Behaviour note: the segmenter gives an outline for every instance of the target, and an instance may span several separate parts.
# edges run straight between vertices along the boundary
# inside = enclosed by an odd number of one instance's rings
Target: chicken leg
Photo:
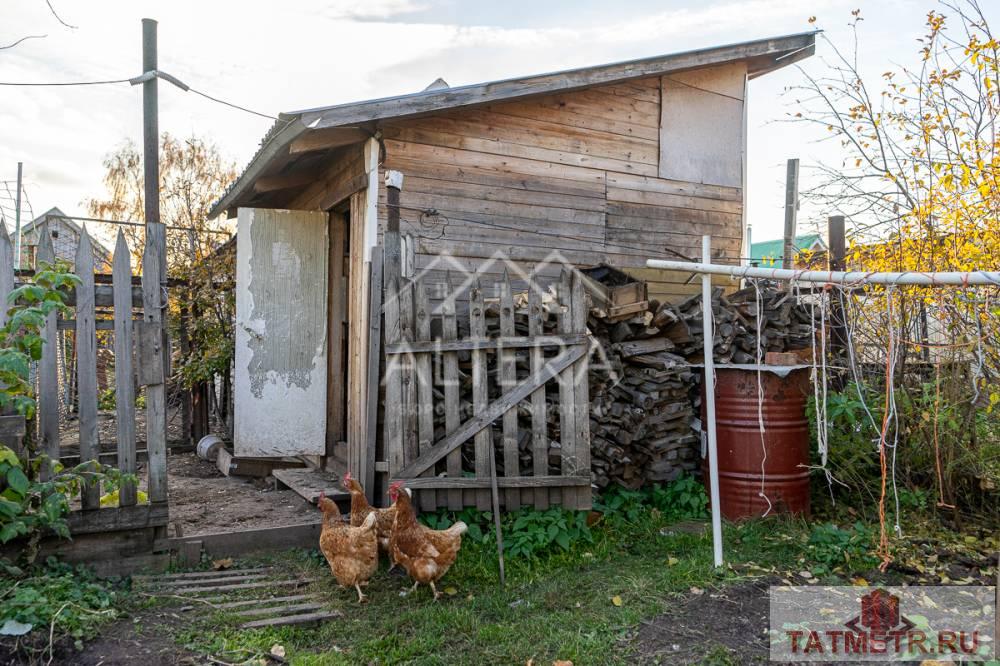
[[[354,586],[358,594],[358,599],[359,603],[365,603],[368,599],[367,595],[363,594],[361,589],[360,584],[356,583]]]
[[[436,587],[434,581],[430,581],[430,586],[433,592],[435,602],[436,601],[437,601],[441,595],[441,593],[436,590]]]

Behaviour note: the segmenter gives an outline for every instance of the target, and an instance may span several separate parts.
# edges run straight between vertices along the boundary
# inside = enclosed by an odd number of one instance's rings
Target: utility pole
[[[23,163],[18,161],[17,169],[15,223],[15,265],[18,270],[21,268],[21,207],[22,185],[22,177]]]
[[[796,232],[798,203],[799,159],[793,158],[787,160],[786,175],[786,185],[784,231],[784,238],[782,258],[782,269],[793,269],[795,253],[794,244]]]
[[[144,315],[140,349],[145,357],[141,360],[156,369],[146,377],[147,407],[147,444],[149,471],[149,497],[151,504],[167,501],[165,376],[167,345],[165,339],[164,314],[166,303],[166,256],[165,227],[160,222],[158,144],[158,80],[155,75],[146,76],[157,71],[157,21],[144,18],[142,23],[143,113],[144,198],[145,246],[143,256],[142,282]]]
[[[835,359],[840,359],[845,356],[848,342],[844,305],[840,299],[845,297],[843,292],[830,291],[831,351]],[[828,217],[828,266],[830,271],[846,271],[846,244],[845,217],[841,215]],[[837,380],[836,385],[842,389],[843,379],[842,375]]]

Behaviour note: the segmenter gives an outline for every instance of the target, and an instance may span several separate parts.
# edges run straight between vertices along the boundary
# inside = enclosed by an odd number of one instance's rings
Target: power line
[[[112,84],[127,83],[131,80],[126,78],[124,79],[89,81],[71,82],[0,82],[0,86],[29,87],[57,87],[101,85]]]
[[[63,87],[109,85],[127,83],[134,85],[141,83],[152,77],[161,78],[171,83],[185,92],[191,92],[211,101],[261,117],[276,120],[276,116],[253,110],[243,106],[218,98],[200,90],[195,89],[185,84],[175,77],[165,72],[155,70],[132,78],[105,80],[58,82],[0,82],[0,86],[15,87]]]

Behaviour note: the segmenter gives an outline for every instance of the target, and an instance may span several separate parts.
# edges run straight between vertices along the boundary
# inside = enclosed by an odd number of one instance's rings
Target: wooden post
[[[383,273],[387,284],[392,284],[402,276],[401,262],[400,215],[400,191],[403,181],[403,174],[398,171],[387,170],[385,174],[387,218],[383,237],[384,257]]]
[[[39,388],[38,402],[39,438],[39,451],[47,456],[53,461],[59,461],[60,455],[58,385],[58,362],[55,346],[57,342],[57,314],[53,312],[47,316],[43,334],[44,339],[42,356],[39,362],[38,376]],[[55,258],[49,227],[45,224],[41,233],[37,253],[37,262],[50,264],[54,262]],[[49,469],[48,465],[42,465],[42,479],[48,478]],[[78,342],[74,340],[74,355],[79,346]]]
[[[131,270],[131,253],[123,232],[119,229],[113,260],[114,338],[117,445],[118,468],[122,474],[136,474],[135,390],[133,379],[133,336]],[[122,481],[119,492],[119,506],[130,506],[136,503],[136,486],[132,482]]]
[[[157,330],[148,337],[159,339],[159,347],[154,353],[164,354],[162,338],[164,320],[166,277],[166,240],[165,227],[160,222],[159,191],[158,78],[153,76],[143,82],[144,213],[146,232],[142,277],[144,312],[144,322],[147,327]],[[165,386],[162,361],[159,366],[160,376],[146,386],[146,432],[149,476],[148,482],[150,503],[165,502],[167,497]],[[143,74],[157,70],[157,22],[152,19],[142,19],[142,62]],[[143,358],[139,362],[157,364],[151,358]]]
[[[370,267],[370,294],[371,298],[369,323],[368,392],[366,425],[367,435],[364,441],[360,443],[358,451],[358,478],[362,480],[369,503],[375,504],[375,467],[379,396],[379,371],[381,356],[382,318],[382,306],[383,254],[380,247],[376,246],[373,251]]]
[[[702,277],[702,295],[704,375],[704,393],[709,459],[714,563],[716,567],[722,566],[723,562],[721,515],[719,484],[715,397],[714,340],[711,274],[705,273]],[[702,238],[702,263],[711,264],[711,236],[705,234]]]
[[[837,215],[828,217],[829,271],[843,271],[846,267],[846,248],[845,217]],[[846,324],[839,292],[830,291],[831,334],[832,351],[835,357],[841,356],[846,351],[847,339]]]
[[[97,462],[99,455],[99,444],[97,424],[98,389],[96,366],[96,337],[93,251],[89,236],[85,226],[80,236],[75,259],[75,271],[80,281],[76,288],[76,329],[78,388],[79,443],[81,462]],[[100,508],[100,489],[98,484],[86,483],[82,489],[82,507],[86,510]],[[55,357],[56,350],[54,345],[45,351]]]
[[[15,287],[15,277],[14,250],[5,224],[0,224],[0,326],[4,326],[7,322],[8,308],[9,308],[8,297]],[[19,457],[23,457],[25,453],[23,442],[24,432],[20,434],[10,434],[0,433],[0,443],[12,449]],[[3,411],[3,417],[16,417],[16,412],[13,408],[9,407]],[[23,430],[23,417],[20,417],[22,425]]]
[[[402,355],[387,356],[385,376],[386,378],[385,399],[384,448],[391,478],[404,467],[402,437],[403,423],[402,406]],[[401,338],[399,303],[399,279],[386,282],[384,306],[384,336],[386,344],[399,342]]]
[[[795,249],[794,245],[796,233],[798,202],[799,161],[797,158],[787,160],[784,229],[784,238],[782,260],[782,266],[785,270],[794,268]]]

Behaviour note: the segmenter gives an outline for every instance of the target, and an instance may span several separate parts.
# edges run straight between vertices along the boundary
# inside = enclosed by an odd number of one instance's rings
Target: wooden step
[[[321,493],[336,501],[346,500],[350,499],[350,494],[341,484],[341,480],[333,474],[312,469],[274,469],[273,476],[280,484],[289,488],[311,503],[316,504]]]

